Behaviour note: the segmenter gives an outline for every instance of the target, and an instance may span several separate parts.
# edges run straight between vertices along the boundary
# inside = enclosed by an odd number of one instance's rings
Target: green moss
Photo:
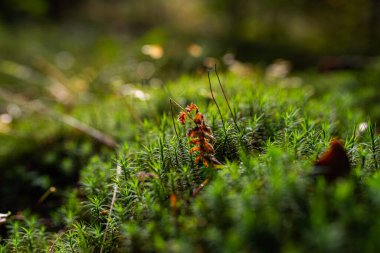
[[[9,250],[30,248],[38,237],[40,247],[58,252],[76,251],[93,252],[156,252],[306,252],[375,252],[380,246],[377,239],[380,227],[378,214],[380,210],[378,189],[380,185],[376,166],[379,155],[379,136],[368,131],[359,132],[357,124],[366,120],[360,110],[353,107],[354,101],[349,92],[329,92],[313,95],[314,88],[305,85],[297,86],[282,86],[277,82],[256,81],[228,74],[223,79],[233,109],[236,113],[239,130],[235,126],[221,92],[216,90],[216,97],[227,126],[224,133],[220,117],[213,102],[208,95],[206,78],[184,77],[175,82],[166,84],[165,89],[143,89],[150,97],[149,102],[131,101],[134,110],[126,113],[124,107],[118,107],[114,101],[105,101],[103,109],[113,108],[108,118],[98,121],[86,114],[88,107],[76,110],[76,115],[88,123],[97,122],[98,129],[109,129],[124,142],[113,157],[105,155],[95,156],[80,172],[79,189],[65,193],[65,202],[52,215],[54,222],[63,229],[58,232],[45,233],[42,227],[35,226],[22,229],[19,221],[10,221],[7,238],[2,241],[2,248]],[[186,129],[177,123],[178,138],[174,132],[168,97],[173,98],[184,106],[191,101],[197,104],[214,133],[216,157],[225,164],[218,170],[194,164],[195,155],[190,155]],[[354,172],[351,177],[331,185],[321,180],[314,182],[307,176],[317,155],[326,149],[332,136],[344,139]],[[91,154],[89,146],[74,147],[72,143],[66,144],[84,155]],[[193,198],[192,193],[207,177],[210,182]],[[117,198],[110,215],[110,207],[114,191],[117,186]],[[69,169],[72,165],[64,160],[63,167]],[[46,162],[55,158],[51,153],[46,158]],[[117,163],[122,167],[119,175],[117,172]],[[171,193],[176,196],[176,201],[170,198]],[[25,237],[29,244],[20,241]],[[176,114],[180,108],[174,108]]]

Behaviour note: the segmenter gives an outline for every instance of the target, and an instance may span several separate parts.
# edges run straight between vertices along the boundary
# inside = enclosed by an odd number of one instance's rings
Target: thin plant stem
[[[240,132],[240,129],[238,125],[236,120],[236,116],[233,112],[231,108],[225,92],[222,84],[219,77],[217,70],[216,63],[214,66],[215,73],[217,77],[219,84],[228,107],[233,119],[235,125],[239,132]]]
[[[111,218],[112,218],[112,214],[115,202],[117,197],[118,187],[119,178],[121,173],[121,166],[118,162],[116,170],[116,176],[113,189],[113,195],[110,206],[109,213],[105,230],[103,238],[103,242],[101,246],[100,253],[104,252],[103,251],[103,247],[105,243],[107,236],[107,234]]]
[[[225,124],[222,114],[218,105],[214,96],[214,94],[212,88],[210,77],[210,73],[208,70],[208,77],[210,90],[212,98],[216,106],[219,113],[220,117],[222,121],[223,129],[225,133],[226,136],[227,134],[227,130],[226,132]]]
[[[38,205],[42,204],[51,193],[55,193],[57,191],[56,187],[52,186],[50,187],[49,188],[46,192],[45,190],[45,192],[38,200],[37,205]]]
[[[211,83],[210,77],[210,73],[208,70],[208,78],[209,82],[210,90],[212,97],[213,100],[216,106],[222,121],[223,131],[224,129],[225,136],[223,144],[223,156],[225,152],[225,149],[228,139],[227,131],[225,125],[224,120],[219,107],[214,96]]]
[[[174,115],[173,110],[173,101],[170,97],[169,101],[170,103],[171,114],[173,126],[174,130],[178,140],[180,139],[179,136],[177,129],[175,125]]]
[[[178,141],[181,146],[181,140],[179,136],[179,134],[175,125],[174,115],[173,108],[173,103],[172,99],[169,99],[171,112],[172,122],[175,133]],[[178,158],[177,149],[175,146],[174,148],[176,161],[178,166],[179,166],[179,162]]]
[[[376,143],[374,133],[373,127],[371,122],[369,122],[369,124],[367,125],[369,125],[368,129],[370,133],[371,141],[371,143],[372,153],[375,165],[376,170],[378,170],[378,163],[376,153]]]
[[[172,102],[178,106],[181,110],[185,112],[190,119],[194,121],[194,120],[191,116],[186,110],[185,108],[184,108],[178,103],[173,99],[171,98],[169,98]]]
[[[196,188],[192,194],[192,197],[196,197],[194,196],[198,195],[199,192],[208,184],[209,180],[207,177],[200,185],[197,189]]]

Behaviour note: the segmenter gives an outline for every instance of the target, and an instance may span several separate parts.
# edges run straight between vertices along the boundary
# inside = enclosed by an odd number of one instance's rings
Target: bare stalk
[[[57,191],[56,187],[52,186],[38,199],[37,205],[39,205],[43,203],[49,195],[56,192]]]
[[[194,197],[208,184],[209,180],[207,177],[200,185],[197,189],[196,188],[192,194],[192,197]]]
[[[184,108],[177,102],[173,99],[171,98],[169,98],[172,102],[178,106],[183,112],[185,112],[190,119],[193,120],[193,119],[189,113],[187,112],[185,108]]]
[[[181,144],[181,140],[178,133],[177,129],[175,125],[174,115],[173,108],[173,104],[172,99],[169,99],[171,112],[172,122],[175,133],[178,140],[179,144]],[[174,147],[176,161],[177,163],[178,166],[179,164],[178,156],[177,152],[177,149],[178,148]]]
[[[173,126],[174,130],[178,140],[179,140],[179,135],[176,127],[175,124],[174,116],[173,107],[172,102],[173,104],[173,100],[170,98],[169,100],[170,104],[171,114]]]
[[[111,218],[112,218],[112,214],[115,202],[117,197],[118,187],[119,178],[121,173],[121,166],[118,162],[116,170],[116,176],[113,189],[113,195],[110,206],[109,213],[105,230],[103,238],[103,242],[101,246],[100,253],[104,252],[103,251],[103,247],[105,243],[107,236],[107,234]]]
[[[375,139],[373,126],[371,122],[369,122],[369,128],[368,126],[369,133],[370,133],[372,154],[375,165],[376,170],[378,170],[378,163],[376,153],[376,141]]]
[[[227,132],[225,126],[224,120],[222,114],[218,105],[214,96],[211,83],[209,71],[208,70],[208,74],[209,86],[212,98],[216,106],[219,113],[220,117],[222,121],[223,129],[225,133],[226,137],[227,136]]]
[[[216,64],[214,66],[215,73],[216,75],[221,89],[226,102],[233,119],[235,125],[239,132],[240,132],[240,129],[237,123],[236,116],[233,112],[231,108],[225,92],[223,86],[221,82],[217,71]]]

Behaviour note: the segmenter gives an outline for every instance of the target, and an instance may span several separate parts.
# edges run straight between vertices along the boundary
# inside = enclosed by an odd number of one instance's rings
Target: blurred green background
[[[380,33],[380,3],[375,0],[354,0],[350,1],[334,0],[314,1],[297,0],[285,1],[279,0],[265,1],[197,0],[191,1],[175,0],[170,2],[161,0],[133,1],[120,1],[80,0],[76,1],[50,0],[11,1],[3,0],[0,4],[2,58],[23,60],[41,55],[45,57],[55,57],[59,67],[70,68],[73,61],[87,61],[87,65],[94,66],[119,61],[125,64],[134,56],[140,58],[141,50],[154,59],[161,59],[157,64],[160,70],[171,73],[181,70],[194,70],[202,61],[195,59],[207,56],[220,58],[227,53],[232,53],[238,60],[256,63],[268,63],[278,58],[287,58],[296,68],[303,69],[316,65],[323,69],[340,68],[355,68],[361,66],[379,53]],[[154,45],[158,47],[142,49],[143,45]],[[61,51],[67,51],[67,54],[57,54]]]
[[[305,84],[315,86],[316,96],[326,91],[335,92],[344,89],[355,94],[354,105],[363,109],[368,116],[379,122],[380,116],[379,95],[380,65],[380,2],[375,0],[327,0],[317,1],[295,0],[259,0],[255,1],[231,0],[171,0],[122,1],[78,0],[1,0],[0,5],[0,162],[1,169],[0,184],[0,211],[29,207],[52,185],[65,187],[69,183],[75,185],[79,170],[94,153],[107,152],[113,149],[70,126],[62,119],[63,115],[79,119],[82,123],[99,130],[119,143],[135,138],[136,129],[131,130],[128,121],[142,121],[150,108],[141,113],[136,111],[133,96],[143,103],[148,99],[142,89],[165,88],[165,83],[184,75],[205,75],[205,71],[216,63],[219,69],[252,78],[262,75],[278,77],[295,76]],[[162,102],[150,106],[157,106],[158,116],[162,111]],[[14,195],[20,196],[16,201]]]

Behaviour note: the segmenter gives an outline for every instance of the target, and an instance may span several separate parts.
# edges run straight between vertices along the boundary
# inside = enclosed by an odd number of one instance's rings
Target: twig
[[[196,190],[194,190],[193,194],[192,192],[192,197],[194,197],[208,184],[209,180],[207,177],[200,185]]]
[[[90,136],[109,147],[115,150],[118,146],[117,142],[110,136],[105,134],[94,128],[89,126],[75,118],[69,115],[56,113],[51,110],[50,111],[51,116],[76,129]]]
[[[72,127],[84,133],[107,146],[115,150],[118,146],[117,142],[110,136],[88,125],[69,115],[61,113],[56,112],[49,108],[44,104],[40,101],[29,101],[22,96],[12,93],[0,88],[0,98],[8,102],[17,104],[25,110],[31,112],[45,113],[45,114],[54,119]]]
[[[115,202],[117,197],[118,185],[119,179],[121,172],[121,166],[118,162],[116,170],[116,176],[114,185],[113,190],[113,196],[111,202],[108,219],[107,222],[103,238],[103,241],[101,246],[100,253],[104,252],[103,251],[103,247],[105,243],[107,235],[107,233],[112,215],[113,210]]]
[[[214,66],[215,73],[216,75],[220,86],[224,97],[231,114],[235,125],[239,132],[240,132],[240,129],[238,125],[236,120],[236,116],[233,112],[228,101],[227,97],[222,84],[219,77],[217,70],[216,63]]]

